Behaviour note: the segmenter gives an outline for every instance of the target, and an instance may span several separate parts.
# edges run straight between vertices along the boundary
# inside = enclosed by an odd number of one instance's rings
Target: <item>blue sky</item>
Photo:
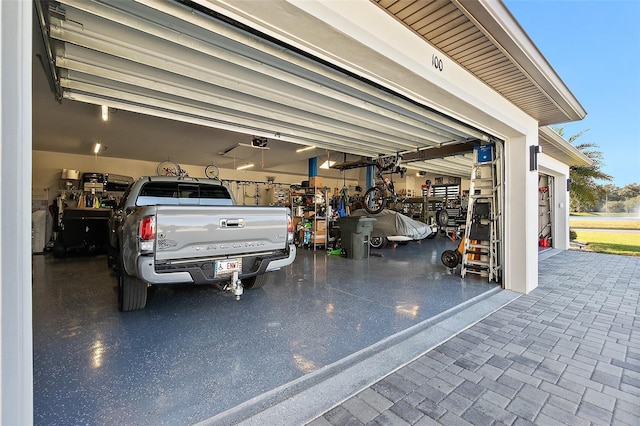
[[[632,183],[640,184],[640,0],[617,1],[613,0],[585,1],[555,0],[504,0],[505,4],[519,23],[587,112],[587,116],[581,121],[558,125],[565,128],[565,138],[589,128],[577,141],[596,143],[604,156],[604,171],[614,178],[614,184],[620,187]]]

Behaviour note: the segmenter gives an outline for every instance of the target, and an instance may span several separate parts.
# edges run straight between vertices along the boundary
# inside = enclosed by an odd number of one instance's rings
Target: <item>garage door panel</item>
[[[316,116],[304,111],[246,96],[233,95],[221,89],[219,93],[211,94],[204,90],[196,96],[191,90],[182,94],[183,88],[169,85],[161,85],[157,82],[152,82],[146,87],[134,85],[121,81],[113,81],[93,75],[68,70],[67,75],[62,82],[63,88],[100,95],[108,105],[108,98],[127,99],[137,104],[149,103],[159,108],[170,109],[201,117],[216,120],[224,120],[230,117],[234,120],[242,118],[244,122],[250,121],[256,123],[270,121],[278,125],[285,134],[290,127],[309,132],[314,131],[325,136],[346,141],[356,146],[360,145],[376,149],[378,153],[393,152],[399,146],[411,149],[419,144],[419,139],[402,141],[406,134],[391,134],[375,132],[365,127],[333,121],[327,118]]]
[[[63,43],[57,52],[59,67],[68,67],[64,88],[66,98],[80,99],[80,94],[108,103],[133,104],[132,108],[170,112],[174,116],[210,120],[209,125],[259,130],[293,138],[298,134],[301,141],[323,142],[347,153],[372,152],[376,155],[411,151],[461,142],[480,135],[457,122],[444,119],[443,115],[352,78],[333,68],[320,64],[221,22],[189,11],[182,6],[169,3],[158,3],[157,7],[176,16],[140,4],[127,2],[108,3],[63,0],[64,13],[51,14],[51,36]]]
[[[288,109],[297,104],[301,115],[316,114],[316,121],[330,119],[337,128],[347,119],[352,126],[361,126],[365,133],[358,137],[368,139],[370,143],[376,143],[376,135],[367,136],[373,131],[379,132],[378,139],[384,134],[387,140],[396,143],[380,145],[380,152],[386,153],[401,150],[411,150],[429,143],[440,144],[458,140],[459,136],[432,128],[425,129],[426,124],[408,116],[378,109],[377,114],[356,106],[364,102],[352,98],[338,97],[349,100],[349,104],[310,91],[304,88],[245,69],[231,69],[228,63],[212,57],[190,58],[178,50],[166,52],[162,57],[144,52],[152,49],[142,49],[140,40],[134,56],[127,48],[122,52],[119,43],[107,43],[98,41],[85,33],[75,38],[70,31],[65,31],[65,40],[87,44],[87,49],[69,43],[58,57],[58,65],[79,68],[80,61],[94,64],[90,69],[87,65],[81,69],[86,72],[90,71],[104,75],[110,74],[110,78],[122,81],[126,73],[133,77],[127,81],[138,80],[138,84],[157,86],[160,80],[170,81],[174,87],[181,78],[183,95],[197,99],[206,93],[218,92],[213,96],[224,97],[220,92],[227,92],[228,106],[244,109],[253,105],[263,105],[264,114],[283,108],[276,103],[287,104]],[[205,86],[201,84],[206,80],[215,81],[219,86]],[[107,51],[102,55],[96,51],[100,48]],[[156,66],[145,68],[142,62]],[[257,96],[249,101],[245,95]],[[174,58],[175,62],[170,63],[166,58]],[[236,88],[240,91],[232,91],[226,87]],[[165,65],[165,71],[156,68]],[[185,80],[185,75],[195,80]],[[60,31],[53,34],[62,37]],[[126,62],[135,58],[138,62]],[[194,93],[186,93],[187,88]],[[242,78],[242,71],[247,75]],[[195,63],[199,65],[186,66]]]

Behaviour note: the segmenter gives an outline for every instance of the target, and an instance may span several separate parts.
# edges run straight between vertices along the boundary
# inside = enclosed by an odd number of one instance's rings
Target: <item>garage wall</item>
[[[32,151],[33,166],[32,173],[32,187],[34,191],[39,191],[48,187],[51,201],[56,198],[60,183],[61,169],[68,169],[79,170],[81,174],[87,172],[110,173],[134,177],[150,175],[156,175],[157,162],[153,162],[115,158],[100,156],[67,154],[43,151]],[[265,171],[221,169],[220,174],[222,179],[255,181],[264,182],[268,176],[275,176],[275,181],[281,183],[300,184],[303,180],[307,180],[307,176],[269,172]],[[204,177],[204,168],[201,166],[180,164],[192,177]],[[340,189],[343,185],[343,178],[323,178],[323,184],[332,190],[336,188]],[[358,171],[346,174],[346,185],[358,185]],[[266,194],[264,190],[261,195],[265,195],[266,200]]]
[[[115,158],[91,155],[81,155],[42,151],[33,151],[32,156],[33,163],[32,178],[32,186],[34,191],[49,190],[50,201],[56,198],[60,183],[60,174],[62,169],[69,169],[78,170],[82,173],[88,172],[109,173],[135,177],[146,175],[155,175],[157,163],[153,162]],[[256,181],[265,182],[267,176],[275,176],[277,183],[300,184],[303,180],[307,180],[307,176],[268,171],[220,169],[222,179]],[[341,189],[345,183],[350,187],[350,193],[355,194],[352,188],[359,184],[365,190],[365,168],[344,171],[344,180],[340,172],[333,170],[319,172],[323,179],[323,185],[328,187],[330,192]],[[421,177],[415,176],[415,171],[408,171],[403,180],[397,175],[393,176],[397,191],[410,190],[414,196],[421,196],[421,185],[428,179],[435,185],[435,178],[444,175],[435,173],[429,173]],[[192,177],[202,177],[205,169],[201,166],[180,164]],[[469,179],[461,179],[461,190],[469,189]]]

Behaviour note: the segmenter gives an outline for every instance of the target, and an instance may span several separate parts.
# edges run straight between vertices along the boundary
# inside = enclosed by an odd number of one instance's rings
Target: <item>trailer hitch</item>
[[[239,279],[239,275],[237,271],[233,273],[229,283],[225,284],[223,289],[232,293],[235,295],[236,300],[240,300],[240,298],[243,293],[243,286],[241,280]]]

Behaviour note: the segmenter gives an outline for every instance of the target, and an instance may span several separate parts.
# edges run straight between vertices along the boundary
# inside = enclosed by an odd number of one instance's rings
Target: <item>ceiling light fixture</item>
[[[101,146],[100,142],[96,142],[95,146],[94,147],[94,153],[97,154],[100,152]]]
[[[306,147],[297,149],[296,152],[298,153],[317,148],[314,146],[308,146]]]
[[[107,105],[102,105],[101,108],[101,112],[102,120],[106,122],[109,118],[109,109]]]
[[[254,164],[250,163],[251,164],[247,164],[237,167],[237,170],[241,170],[249,168],[254,167]]]

